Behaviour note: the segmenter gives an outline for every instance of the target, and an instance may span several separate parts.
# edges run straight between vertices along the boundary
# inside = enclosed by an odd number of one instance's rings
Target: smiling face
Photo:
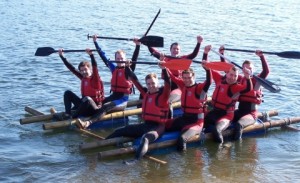
[[[233,67],[229,70],[230,71],[226,73],[226,82],[229,84],[233,84],[237,82],[238,76],[238,70],[235,68],[237,67]]]
[[[124,51],[122,50],[118,50],[115,54],[115,60],[118,61],[126,61],[126,55]],[[125,65],[125,63],[117,62],[117,66],[120,67],[126,66]]]
[[[180,47],[178,43],[173,43],[170,48],[171,56],[175,57],[179,56],[181,48]]]
[[[91,66],[89,62],[83,61],[85,62],[81,62],[78,67],[81,74],[84,78],[90,77],[92,75],[92,71]]]
[[[159,82],[157,77],[156,74],[151,73],[153,74],[148,74],[145,78],[146,83],[147,87],[149,93],[154,93],[158,91],[159,86]]]
[[[185,85],[187,87],[191,86],[195,84],[195,76],[194,72],[191,68],[187,70],[184,70],[182,73],[182,78]]]

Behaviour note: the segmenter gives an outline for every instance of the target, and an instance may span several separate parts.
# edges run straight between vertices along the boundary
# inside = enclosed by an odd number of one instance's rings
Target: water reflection
[[[167,165],[160,165],[149,160],[143,160],[141,163],[137,164],[139,171],[140,180],[156,180],[162,182],[182,182],[186,180],[196,180],[202,182],[225,182],[229,181],[248,182],[256,181],[256,173],[258,170],[257,166],[258,158],[257,144],[255,138],[249,138],[234,142],[226,142],[223,146],[219,147],[216,143],[208,141],[201,145],[199,143],[195,146],[188,148],[188,151],[184,153],[180,153],[173,151],[167,156],[157,156],[169,162]],[[153,177],[155,171],[157,178]]]
[[[258,158],[256,138],[248,138],[239,141],[233,142],[225,142],[222,146],[218,146],[215,144],[209,144],[207,147],[207,151],[209,155],[209,159],[208,170],[211,177],[218,180],[238,181],[245,182],[255,179],[255,175],[257,164]]]

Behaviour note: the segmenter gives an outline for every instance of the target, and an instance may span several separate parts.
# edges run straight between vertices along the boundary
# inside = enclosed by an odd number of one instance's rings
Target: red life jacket
[[[111,83],[111,91],[115,92],[119,92],[127,94],[131,94],[133,85],[132,81],[126,79],[125,73],[125,69],[124,67],[122,68],[115,68],[115,69],[112,74]]]
[[[82,78],[81,81],[81,93],[83,97],[87,96],[92,98],[97,105],[101,104],[104,99],[104,97],[103,88],[95,88],[92,78]]]
[[[201,96],[196,94],[197,83],[192,86],[190,87],[184,87],[183,91],[182,89],[181,100],[181,105],[183,112],[188,113],[197,113],[195,114],[203,113],[204,111],[206,99],[207,98],[206,95],[202,97]]]
[[[230,90],[231,86],[235,85],[237,83],[230,85],[225,82],[227,81],[221,81],[221,82],[216,84],[216,88],[213,93],[212,100],[213,107],[218,109],[225,110],[228,112],[233,112],[235,109],[235,105],[239,95],[239,93],[238,93],[234,95],[230,93]]]
[[[239,98],[239,101],[244,102],[249,102],[257,104],[260,104],[263,100],[262,98],[263,94],[262,96],[262,91],[260,87],[260,84],[257,82],[256,82],[254,87],[253,90],[250,91],[246,93],[242,93]],[[252,82],[254,83],[253,79]]]
[[[164,123],[167,121],[169,112],[169,106],[162,106],[164,107],[159,106],[158,102],[158,98],[161,93],[159,92],[158,92],[151,94],[147,93],[144,97],[142,105],[142,116],[145,121],[152,121],[160,123]]]

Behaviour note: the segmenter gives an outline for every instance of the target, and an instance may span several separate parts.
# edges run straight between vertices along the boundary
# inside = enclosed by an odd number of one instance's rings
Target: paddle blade
[[[253,76],[261,85],[262,86],[266,89],[270,91],[270,92],[277,93],[281,91],[280,87],[275,84],[272,82],[267,80],[254,75]]]
[[[280,52],[276,54],[277,56],[285,58],[296,59],[300,59],[300,52],[294,51],[283,51],[285,52]]]
[[[163,65],[167,68],[171,70],[185,70],[189,68],[192,62],[192,60],[188,59],[171,59],[169,60]]]
[[[292,51],[276,52],[267,52],[263,51],[264,54],[269,54],[276,55],[283,58],[298,59],[300,59],[300,52],[298,51]],[[229,48],[225,48],[225,50],[233,51],[246,52],[251,53],[255,53],[255,51],[254,50],[238,49]]]
[[[163,37],[157,36],[145,36],[141,38],[140,41],[143,44],[150,47],[163,47],[164,45],[164,41]]]
[[[209,62],[205,65],[210,69],[220,71],[228,71],[234,66],[230,63],[224,62],[214,61],[216,62]]]
[[[37,49],[35,53],[35,56],[48,56],[53,53],[57,51],[50,47],[41,47]]]

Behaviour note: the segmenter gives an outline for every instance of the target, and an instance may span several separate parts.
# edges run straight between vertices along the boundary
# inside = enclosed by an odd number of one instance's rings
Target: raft
[[[54,114],[51,112],[51,114],[45,114],[30,107],[31,106],[26,106],[25,109],[26,112],[33,115],[34,116],[23,118],[22,118],[19,120],[21,125],[26,124],[34,123],[39,122],[43,122],[53,120]],[[135,100],[133,101],[129,101],[127,105],[127,107],[131,107],[135,106],[140,105],[142,101],[140,100]],[[50,110],[51,111],[54,108],[51,108]],[[108,117],[104,118],[104,120]],[[64,112],[59,112],[62,113]],[[132,113],[134,113],[133,111]]]
[[[79,147],[82,150],[86,150],[99,147],[109,146],[118,144],[123,143],[129,142],[134,140],[133,138],[125,137],[118,137],[114,138],[105,140],[98,140],[91,142],[81,144]],[[259,119],[264,120],[264,118],[272,117],[273,116],[277,116],[279,111],[273,110],[270,111],[261,113],[258,114]],[[164,139],[163,137],[162,139]]]
[[[24,125],[25,124],[29,124],[39,122],[44,122],[43,126],[42,124],[44,130],[50,130],[64,128],[74,128],[76,120],[76,119],[67,120],[61,121],[56,121],[54,122],[49,120],[53,120],[53,114],[45,114],[38,111],[28,106],[26,106],[24,110],[31,114],[34,116],[20,119],[20,124]],[[142,109],[141,108],[129,109],[126,108],[126,110],[114,112],[106,115],[99,121],[92,124],[92,125],[88,128],[93,130],[97,129],[114,128],[126,125],[129,123],[129,116],[131,116],[138,115],[142,113]],[[180,102],[176,102],[172,104],[173,110],[173,117],[181,116],[182,112],[182,111],[180,107]],[[137,105],[140,104],[140,100],[138,103],[138,101],[133,103]],[[88,120],[90,118],[81,118],[84,120]],[[130,105],[131,108],[135,105]]]
[[[76,128],[75,129],[81,132],[89,134],[91,136],[101,140],[93,141],[95,142],[84,143],[79,146],[81,151],[88,150],[94,148],[102,147],[107,146],[114,146],[120,144],[131,142],[131,146],[123,148],[112,149],[112,150],[101,151],[97,153],[99,160],[120,155],[131,154],[135,152],[138,147],[140,143],[140,138],[136,139],[125,137],[120,137],[109,139],[104,140],[104,138],[87,130],[80,130]],[[271,111],[258,114],[259,120],[255,124],[248,127],[244,129],[243,137],[246,137],[250,135],[255,135],[263,133],[266,133],[268,129],[276,127],[281,127],[287,129],[292,129],[292,131],[300,131],[289,124],[300,123],[300,117],[296,117],[277,120],[268,120],[270,117],[279,115],[275,109]],[[179,136],[181,132],[167,132],[163,136],[153,143],[150,144],[148,153],[159,152],[163,148],[174,147]],[[201,135],[196,136],[188,141],[189,146],[196,143],[202,142],[207,139],[212,139],[213,137],[211,133],[207,132],[202,132]],[[42,113],[29,107],[24,109],[29,113],[33,115],[45,115]],[[107,125],[111,126],[111,120],[107,120],[95,124],[95,126],[90,126],[93,128],[99,128],[99,124],[104,123],[101,125]],[[232,129],[228,128],[223,134],[224,138],[225,138],[233,134]],[[174,110],[174,116],[183,114],[179,108]],[[158,161],[158,160],[150,156],[146,155],[144,156],[153,160]],[[120,120],[124,123],[124,119]]]
[[[270,128],[289,126],[291,124],[299,123],[300,121],[300,117],[290,117],[292,118],[288,118],[276,120],[272,120],[263,122],[259,120],[254,124],[245,128],[243,132],[243,137],[251,135],[255,135],[267,132]],[[180,133],[178,132],[172,132],[168,133],[165,133],[163,136],[153,143],[149,144],[149,148],[148,152],[150,153],[156,150],[163,148],[171,147],[176,145],[177,138],[179,137]],[[135,152],[138,147],[140,139],[135,139],[132,146],[128,147],[120,148],[109,150],[98,152],[98,159],[101,160],[106,158],[113,157],[121,155],[131,154]],[[209,140],[213,139],[213,135],[210,133],[201,133],[201,135],[196,136],[188,141],[188,144],[193,143],[201,142],[199,141]],[[223,132],[223,135],[225,138],[233,134],[233,130],[230,128]],[[81,150],[82,148],[84,146],[81,146]],[[107,140],[103,140],[101,141],[105,141]]]

